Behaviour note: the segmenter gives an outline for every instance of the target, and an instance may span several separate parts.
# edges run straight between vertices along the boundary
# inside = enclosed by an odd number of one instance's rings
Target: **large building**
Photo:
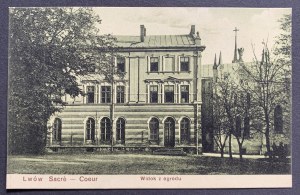
[[[202,151],[201,132],[201,122],[202,82],[201,53],[205,48],[201,43],[199,33],[195,31],[195,25],[191,26],[190,33],[183,35],[146,35],[146,28],[141,24],[139,36],[116,36],[118,50],[121,57],[117,59],[115,65],[118,71],[124,72],[125,77],[121,79],[115,78],[113,85],[99,75],[93,74],[79,78],[79,83],[82,90],[86,95],[73,99],[67,96],[64,100],[68,103],[62,111],[55,114],[49,121],[50,133],[49,131],[48,147],[53,148],[80,147],[99,150],[112,147],[122,149],[135,148],[139,149],[143,148],[152,149],[168,147],[194,151]]]
[[[146,28],[141,24],[139,36],[115,36],[118,55],[114,63],[116,70],[124,74],[123,78],[115,76],[113,84],[95,72],[82,77],[78,77],[78,82],[85,95],[73,98],[67,96],[63,98],[67,104],[62,111],[54,114],[49,121],[49,133],[47,147],[56,150],[62,148],[79,148],[97,150],[123,149],[128,150],[155,150],[161,148],[177,148],[193,152],[218,152],[218,148],[214,138],[214,117],[212,101],[214,93],[213,85],[228,75],[234,76],[236,81],[240,80],[238,72],[241,62],[246,65],[251,64],[243,62],[242,55],[243,49],[237,49],[236,34],[233,59],[232,63],[223,63],[221,53],[218,62],[216,56],[213,64],[201,65],[201,54],[205,48],[201,43],[199,33],[195,31],[195,25],[191,26],[190,33],[183,35],[146,35]],[[282,105],[278,105],[274,110],[273,116],[277,108],[281,113],[278,119],[286,121],[281,131],[275,131],[275,126],[271,126],[271,141],[277,145],[281,142],[289,145],[290,135],[290,109],[285,109],[287,114],[282,114]],[[252,131],[244,142],[243,148],[247,154],[261,154],[266,151],[264,135],[250,129]],[[239,153],[237,142],[233,135],[232,142],[233,153]],[[225,150],[226,152],[229,144],[227,140]]]

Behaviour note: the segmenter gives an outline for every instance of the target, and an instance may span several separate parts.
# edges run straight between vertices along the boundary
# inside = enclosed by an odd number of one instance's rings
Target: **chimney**
[[[195,25],[191,25],[191,28],[190,35],[194,35],[195,33]]]
[[[140,41],[143,42],[144,42],[144,39],[146,35],[146,29],[144,25],[140,25]]]

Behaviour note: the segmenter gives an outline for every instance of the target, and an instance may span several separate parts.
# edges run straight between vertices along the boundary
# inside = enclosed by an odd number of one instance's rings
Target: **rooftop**
[[[146,35],[146,29],[143,24],[142,26],[141,24],[140,35],[140,36],[117,35],[114,37],[118,40],[117,41],[116,45],[122,48],[173,48],[180,47],[180,48],[184,47],[188,48],[193,47],[201,47],[205,47],[201,45],[201,41],[198,31],[196,34],[195,29],[195,25],[191,25],[191,30],[189,34],[181,35]]]

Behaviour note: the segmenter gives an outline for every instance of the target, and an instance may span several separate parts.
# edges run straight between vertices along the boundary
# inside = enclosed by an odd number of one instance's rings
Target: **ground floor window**
[[[190,122],[188,118],[183,118],[180,123],[180,139],[181,143],[183,143],[188,144],[190,141]]]
[[[110,119],[106,117],[102,118],[100,126],[101,130],[101,141],[110,141],[111,139],[111,126]]]
[[[125,141],[125,120],[123,118],[119,118],[116,123],[116,139],[117,141],[121,141],[121,143],[124,143]]]
[[[56,141],[61,141],[61,136],[62,124],[61,119],[57,118],[54,120],[53,127],[53,140]]]
[[[150,133],[150,140],[155,140],[155,141],[159,139],[159,120],[156,118],[152,118],[149,123]]]
[[[95,139],[95,120],[93,118],[89,118],[86,123],[86,138],[87,140],[91,140],[94,141]]]

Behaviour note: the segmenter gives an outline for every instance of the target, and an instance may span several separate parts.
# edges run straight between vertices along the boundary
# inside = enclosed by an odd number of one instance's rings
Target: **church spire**
[[[220,66],[222,63],[222,57],[221,50],[219,56],[219,61],[218,65]]]
[[[217,66],[217,61],[216,52],[215,55],[214,62],[213,69],[217,69],[218,65]]]
[[[232,63],[237,63],[238,62],[237,55],[237,31],[238,31],[240,30],[235,27],[236,28],[232,31],[235,31],[235,42],[234,57]]]

